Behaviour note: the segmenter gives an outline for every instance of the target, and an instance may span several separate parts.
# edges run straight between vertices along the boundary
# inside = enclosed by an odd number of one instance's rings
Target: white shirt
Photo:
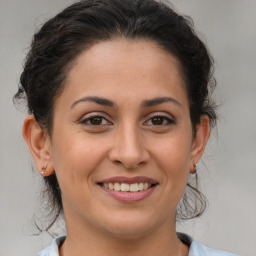
[[[239,256],[234,254],[223,251],[218,250],[209,248],[198,242],[193,240],[192,239],[191,237],[185,234],[179,234],[177,235],[182,237],[181,238],[181,240],[183,240],[182,238],[186,238],[186,239],[190,244],[189,255],[187,256]],[[66,237],[62,235],[62,237],[55,238],[52,242],[51,245],[46,248],[38,254],[36,255],[39,256],[59,256],[58,249],[58,247],[62,244]]]

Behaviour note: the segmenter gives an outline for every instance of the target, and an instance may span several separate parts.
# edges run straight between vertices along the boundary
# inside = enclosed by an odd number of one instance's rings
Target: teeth
[[[129,184],[125,183],[103,183],[103,186],[108,189],[117,191],[128,192],[136,192],[146,190],[151,187],[151,184],[150,184],[146,182],[142,182],[138,183]]]
[[[108,187],[109,189],[113,190],[114,188],[114,184],[112,183],[108,183]],[[107,184],[107,183],[103,183],[106,184]]]
[[[129,184],[123,183],[121,183],[121,191],[125,192],[126,191],[130,191],[130,187]]]
[[[116,191],[120,191],[121,187],[120,183],[114,183],[114,190]]]
[[[143,183],[143,188],[144,190],[148,189],[149,185],[148,183]]]
[[[140,190],[141,192],[144,188],[144,183],[142,182],[141,181],[138,185],[139,192]]]
[[[138,192],[138,183],[133,183],[135,184],[130,184],[130,192]]]

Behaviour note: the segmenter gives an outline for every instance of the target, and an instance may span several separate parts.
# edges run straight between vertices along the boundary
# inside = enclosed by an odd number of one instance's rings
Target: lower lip
[[[145,199],[150,196],[155,189],[156,187],[156,185],[151,187],[146,190],[135,192],[126,192],[111,190],[106,188],[102,186],[100,186],[102,190],[103,190],[109,195],[119,201],[124,202],[129,202],[131,203],[140,201]]]

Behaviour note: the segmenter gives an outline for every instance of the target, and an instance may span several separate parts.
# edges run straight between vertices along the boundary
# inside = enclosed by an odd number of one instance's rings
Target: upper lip
[[[145,176],[128,177],[122,176],[114,176],[116,177],[111,177],[100,181],[97,183],[125,183],[130,184],[143,182],[144,183],[155,184],[159,183],[156,180]]]

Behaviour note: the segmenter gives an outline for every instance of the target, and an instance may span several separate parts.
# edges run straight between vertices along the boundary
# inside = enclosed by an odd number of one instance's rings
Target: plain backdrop
[[[186,222],[178,223],[178,230],[189,233],[194,238],[212,247],[230,251],[247,256],[256,256],[256,108],[256,10],[256,0],[176,0],[172,2],[179,12],[191,16],[194,21],[196,29],[206,41],[216,61],[216,76],[218,84],[215,96],[220,104],[218,129],[214,132],[204,157],[204,161],[199,163],[198,170],[201,181],[202,189],[209,201],[209,206],[205,215],[199,219]],[[23,140],[21,134],[22,125],[25,114],[24,108],[19,111],[13,106],[12,97],[16,92],[23,61],[29,47],[33,33],[47,20],[72,2],[67,0],[0,0],[0,9],[0,129],[0,256],[34,255],[48,244],[52,238],[46,234],[31,236],[36,231],[32,224],[33,216],[40,208],[40,202],[38,198],[41,178],[32,168],[33,161]]]

